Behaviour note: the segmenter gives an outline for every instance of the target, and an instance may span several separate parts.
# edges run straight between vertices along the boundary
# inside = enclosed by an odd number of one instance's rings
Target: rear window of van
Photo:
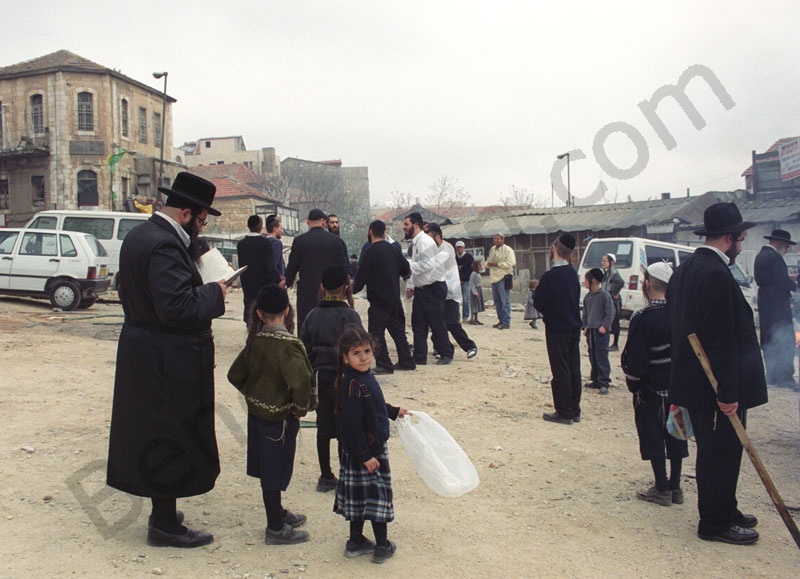
[[[84,217],[65,217],[63,224],[64,230],[88,233],[99,239],[112,239],[114,226],[114,218]]]
[[[609,241],[598,240],[591,242],[584,256],[582,267],[587,269],[594,268],[601,268],[602,256],[611,253],[617,257],[615,266],[622,269],[630,267],[632,264],[633,242],[625,240]]]
[[[128,233],[136,227],[144,223],[147,220],[139,219],[126,219],[122,218],[119,222],[117,237],[118,240],[124,240]]]

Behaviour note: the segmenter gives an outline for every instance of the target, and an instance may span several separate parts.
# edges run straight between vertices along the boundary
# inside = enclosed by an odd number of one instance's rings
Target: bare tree
[[[389,206],[393,211],[399,211],[409,209],[413,204],[413,195],[409,192],[394,191],[390,193],[391,199]]]
[[[469,195],[456,179],[443,174],[434,181],[430,186],[430,193],[426,200],[427,205],[430,210],[440,215],[447,215],[448,210],[457,207],[462,207],[466,206],[469,200]]]
[[[529,192],[526,188],[518,187],[510,183],[506,196],[501,195],[500,199],[502,204],[507,207],[525,208],[540,207],[545,207],[545,202],[537,197],[533,192]]]

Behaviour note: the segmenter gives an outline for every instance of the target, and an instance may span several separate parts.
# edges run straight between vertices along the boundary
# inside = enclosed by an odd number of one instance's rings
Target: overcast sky
[[[557,155],[571,150],[571,190],[579,203],[605,181],[607,201],[642,200],[670,191],[672,196],[743,188],[742,172],[749,166],[752,150],[764,151],[780,137],[800,135],[797,96],[800,92],[797,25],[800,20],[800,2],[605,2],[441,1],[281,0],[71,2],[31,0],[4,4],[1,65],[5,66],[65,49],[159,89],[152,71],[169,70],[168,93],[179,101],[173,106],[175,146],[197,138],[242,135],[248,148],[275,147],[278,156],[318,160],[341,159],[345,166],[368,166],[372,204],[388,203],[395,190],[425,200],[432,182],[443,174],[458,181],[475,205],[498,203],[511,186],[528,189],[549,206],[551,198],[551,171]],[[657,111],[676,143],[669,151],[638,106],[662,86],[672,84],[692,65],[704,65],[716,76],[735,104],[728,110],[701,77],[689,82],[687,93],[707,124],[699,131],[672,98],[665,99]],[[626,179],[611,176],[592,150],[598,139],[612,165],[636,175]],[[637,146],[621,131],[596,139],[610,123],[627,122],[627,132],[642,135]]]

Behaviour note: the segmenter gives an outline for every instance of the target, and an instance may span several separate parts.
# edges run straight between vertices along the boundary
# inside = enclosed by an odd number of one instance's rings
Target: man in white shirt
[[[437,260],[439,249],[433,239],[424,233],[422,216],[415,212],[405,217],[403,224],[405,239],[411,240],[412,253],[410,263],[412,275],[409,280],[409,293],[413,294],[412,325],[414,348],[414,358],[417,365],[427,364],[427,334],[430,326],[435,348],[441,357],[436,364],[442,365],[451,364],[453,356],[453,347],[448,338],[445,320],[445,301],[447,297],[447,285],[445,281],[445,269]]]

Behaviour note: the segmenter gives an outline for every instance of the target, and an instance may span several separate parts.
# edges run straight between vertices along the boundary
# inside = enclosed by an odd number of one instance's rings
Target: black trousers
[[[452,358],[454,351],[448,337],[445,316],[445,304],[447,292],[447,287],[445,281],[433,283],[427,286],[415,288],[412,309],[412,324],[414,348],[414,360],[424,363],[427,361],[427,342],[428,328],[430,327],[434,346],[440,355],[445,358]]]
[[[734,430],[729,418],[717,409],[690,409],[689,413],[697,443],[696,470],[696,479],[698,491],[698,507],[700,519],[697,531],[706,534],[715,534],[726,530],[731,527],[733,517],[738,513],[736,492],[743,448]],[[740,409],[738,413],[744,425],[746,422],[746,410]]]
[[[368,312],[368,331],[376,344],[375,358],[377,367],[392,368],[392,363],[388,353],[385,333],[387,329],[396,347],[399,364],[413,364],[413,360],[405,331],[405,317],[403,309],[400,303],[393,307],[381,304],[371,303]]]
[[[456,341],[461,349],[466,352],[477,346],[469,337],[461,324],[461,308],[457,301],[448,299],[445,303],[445,316],[447,329]]]
[[[555,410],[563,417],[572,418],[581,414],[580,404],[582,388],[580,366],[580,340],[581,332],[579,328],[563,331],[554,331],[546,328],[545,333],[548,356],[552,374],[551,387]]]

